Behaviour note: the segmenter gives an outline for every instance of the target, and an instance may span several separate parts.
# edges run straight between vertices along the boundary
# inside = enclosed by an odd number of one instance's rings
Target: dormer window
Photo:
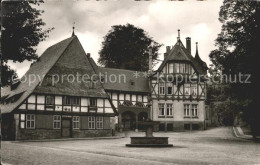
[[[135,83],[132,79],[130,82],[130,83],[132,86],[136,84]]]
[[[88,88],[92,89],[95,89],[97,85],[97,82],[91,81],[90,83],[90,87]]]
[[[48,76],[50,75],[46,76],[45,82],[46,80],[46,86],[52,86],[52,76]]]

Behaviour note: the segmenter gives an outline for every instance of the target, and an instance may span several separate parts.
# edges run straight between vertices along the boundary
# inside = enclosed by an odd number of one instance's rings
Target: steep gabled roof
[[[205,74],[205,72],[202,67],[193,57],[190,52],[186,49],[180,39],[176,43],[167,55],[166,57],[160,66],[157,71],[161,71],[163,69],[164,65],[170,61],[187,61],[191,63],[194,67],[196,71],[200,74]]]
[[[108,96],[105,92],[104,88],[99,84],[96,89],[89,89],[85,82],[79,83],[70,83],[66,82],[62,84],[60,82],[52,86],[48,86],[42,85],[46,81],[45,76],[52,74],[62,74],[66,73],[67,75],[71,73],[75,75],[77,72],[90,75],[95,74],[95,72],[80,43],[77,36],[73,36],[48,48],[42,55],[37,62],[33,63],[30,68],[26,73],[21,79],[21,82],[17,88],[13,90],[10,90],[10,87],[5,87],[3,93],[2,91],[2,96],[7,96],[6,100],[21,93],[23,94],[14,102],[8,104],[0,105],[2,113],[9,113],[16,109],[32,92],[39,93],[45,93],[54,94],[71,95],[93,97],[101,97],[108,98]],[[33,77],[37,77],[34,81],[30,81]],[[80,58],[79,61],[75,60],[76,58]],[[80,65],[80,64],[84,64],[84,66]],[[79,64],[80,66],[76,67]]]
[[[10,98],[16,95],[16,94],[24,92],[16,102],[10,104],[0,105],[1,107],[1,113],[8,113],[12,111],[24,101],[33,91],[40,82],[40,81],[48,72],[56,62],[75,37],[71,37],[69,38],[64,40],[48,48],[42,55],[39,59],[38,62],[33,63],[30,68],[21,79],[21,83],[16,89],[11,91],[9,86],[9,89],[5,89],[5,93],[1,93],[9,96],[7,97]],[[32,79],[33,75],[38,75],[40,78],[35,79],[35,81],[30,81],[30,77]]]
[[[59,75],[59,81],[53,86],[47,85],[43,85],[48,83],[43,81],[41,86],[37,86],[34,92],[39,93],[62,95],[82,96],[89,97],[99,97],[107,98],[108,96],[99,81],[96,75],[95,70],[92,65],[90,58],[86,54],[77,37],[76,37],[53,67],[52,67],[47,76],[52,75]],[[91,77],[95,78],[94,75],[96,79],[94,80],[96,84],[94,88],[91,87]],[[55,79],[58,80],[58,78]]]

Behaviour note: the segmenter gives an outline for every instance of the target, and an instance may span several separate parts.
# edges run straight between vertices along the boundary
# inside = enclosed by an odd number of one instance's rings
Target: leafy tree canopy
[[[99,53],[101,57],[97,60],[100,64],[106,67],[117,68],[127,69],[141,71],[147,71],[149,64],[148,65],[149,54],[148,54],[150,47],[152,50],[153,56],[152,58],[155,65],[155,60],[158,56],[158,50],[162,45],[157,43],[142,29],[130,24],[120,25],[112,26],[112,28],[104,38],[104,40],[102,43],[102,48]]]
[[[228,97],[232,100],[232,104],[237,106],[230,106],[235,110],[241,110],[244,120],[251,124],[253,135],[260,134],[259,124],[259,111],[257,107],[257,103],[259,92],[259,81],[257,77],[259,72],[260,32],[260,4],[256,1],[236,1],[224,0],[219,13],[219,19],[222,24],[222,29],[216,40],[217,49],[212,51],[209,56],[217,70],[221,70],[223,74],[230,76],[234,83],[229,83],[230,93]],[[238,81],[238,76],[235,83],[235,78],[239,73],[246,74],[250,74],[250,83],[242,83]],[[242,78],[244,81],[247,77]]]
[[[32,60],[36,60],[38,57],[36,53],[36,49],[37,45],[47,37],[52,28],[49,28],[45,30],[42,28],[45,24],[40,17],[44,11],[34,8],[33,5],[39,5],[43,2],[35,1],[5,1],[1,3],[2,7],[2,25],[1,48],[1,65],[3,66],[1,72],[2,85],[7,85],[10,81],[10,77],[16,73],[7,66],[8,59],[14,62],[22,62],[25,60],[31,61]]]

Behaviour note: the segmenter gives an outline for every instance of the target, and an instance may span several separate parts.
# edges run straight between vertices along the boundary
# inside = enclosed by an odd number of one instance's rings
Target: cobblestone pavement
[[[188,132],[183,132],[179,133],[175,132],[169,133],[154,133],[154,136],[169,136],[169,142],[175,146],[171,148],[131,148],[125,147],[125,144],[131,142],[129,136],[144,136],[143,132],[138,133],[132,132],[127,133],[128,137],[120,139],[79,140],[63,141],[37,142],[2,142],[2,149],[1,151],[3,163],[16,164],[85,164],[89,165],[94,164],[162,164],[260,164],[260,143],[256,143],[251,141],[235,138],[232,134],[232,128],[222,127],[204,131]]]

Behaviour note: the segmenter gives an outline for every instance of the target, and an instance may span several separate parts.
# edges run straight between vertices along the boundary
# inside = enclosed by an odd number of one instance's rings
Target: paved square
[[[2,142],[2,161],[11,164],[260,164],[260,144],[254,142],[236,138],[233,136],[231,128],[223,127],[204,131],[190,132],[186,132],[158,133],[154,133],[155,136],[169,136],[169,143],[175,146],[171,148],[131,148],[125,147],[125,143],[130,143],[130,138],[93,140],[78,140],[62,141],[40,142]],[[144,136],[144,132],[137,133],[131,132],[126,136]]]

